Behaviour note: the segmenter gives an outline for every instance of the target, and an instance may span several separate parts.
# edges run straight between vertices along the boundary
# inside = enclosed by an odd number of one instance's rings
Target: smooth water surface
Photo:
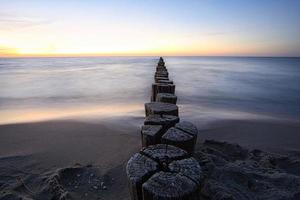
[[[89,117],[96,119],[108,118],[116,116],[131,117],[143,117],[143,104],[150,99],[150,93],[157,57],[79,57],[77,58],[0,58],[0,124],[43,120],[47,119]],[[194,119],[191,121],[207,121],[215,119],[230,118],[234,119],[247,118],[266,118],[300,120],[300,58],[267,58],[227,57],[164,57],[171,77],[176,85],[176,93],[179,99],[180,113],[183,118]]]

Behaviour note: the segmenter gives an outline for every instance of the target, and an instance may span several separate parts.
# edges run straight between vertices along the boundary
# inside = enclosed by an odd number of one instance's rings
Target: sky
[[[300,0],[253,0],[249,1],[241,0],[159,0],[119,0],[114,1],[90,0],[0,0],[0,57],[51,56],[124,56],[128,55],[133,56],[145,55],[204,56],[300,56]]]

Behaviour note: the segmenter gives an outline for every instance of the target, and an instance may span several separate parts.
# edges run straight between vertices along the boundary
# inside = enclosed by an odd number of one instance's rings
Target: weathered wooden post
[[[128,179],[131,198],[133,200],[141,200],[143,199],[142,190],[142,184],[152,175],[159,169],[159,164],[152,159],[149,158],[139,153],[136,153],[135,155],[131,157],[127,164],[126,170]]]
[[[197,129],[192,123],[184,121],[179,123],[175,125],[175,127],[168,129],[168,130],[162,137],[161,142],[166,144],[170,144],[176,146],[185,150],[189,153],[192,154],[194,151],[195,143],[196,145],[198,131]]]
[[[164,133],[164,130],[162,125],[143,125],[141,131],[142,143],[142,147],[146,147],[152,145],[160,143],[162,134]]]
[[[156,95],[159,93],[166,93],[175,94],[175,85],[171,84],[165,84],[155,83],[153,84],[152,85],[152,90],[151,101],[155,101],[156,99]]]
[[[176,126],[176,128],[181,130],[193,136],[197,137],[198,131],[197,127],[193,124],[191,122],[183,121],[181,122],[176,124],[175,128]]]
[[[169,76],[167,71],[156,71],[154,77],[164,77],[168,78]]]
[[[169,85],[173,85],[173,81],[169,80],[167,80],[157,79],[156,83],[161,84]]]
[[[144,124],[147,125],[161,125],[163,130],[161,131],[165,132],[168,129],[175,126],[175,124],[179,122],[179,118],[177,116],[169,115],[160,115],[156,114],[154,115],[150,115],[145,118]]]
[[[195,159],[190,157],[188,153],[181,149],[170,145],[158,144],[159,145],[154,145],[144,149],[139,153],[135,154],[129,161],[127,165],[126,170],[129,182],[131,197],[134,200],[144,200],[163,199],[176,200],[183,199],[199,200],[199,187],[203,179],[201,167]]]
[[[196,138],[191,135],[187,134],[187,133],[176,128],[171,127],[162,137],[162,143],[173,145],[185,150],[189,153],[192,154],[194,149],[195,139]]]
[[[178,106],[174,104],[158,102],[150,102],[145,104],[145,112],[146,116],[148,116],[152,114],[167,115],[171,115],[178,116]]]
[[[196,127],[191,122],[179,122],[177,102],[177,98],[175,95],[175,85],[168,78],[169,75],[165,65],[164,59],[160,57],[156,70],[154,78],[156,83],[152,85],[152,91],[151,102],[145,104],[145,113],[146,117],[141,130],[142,145],[144,148],[138,153],[131,157],[127,164],[126,169],[130,190],[131,200],[200,200],[199,191],[201,185],[203,181],[203,177],[201,168],[199,164],[195,159],[191,157],[196,143],[198,131]]]
[[[158,64],[158,66],[165,66],[165,63],[162,57],[160,57]]]
[[[173,94],[167,93],[158,93],[156,97],[156,102],[162,102],[167,103],[176,104],[177,100],[177,96]]]
[[[155,77],[154,79],[156,84],[157,83],[160,81],[170,81],[169,78],[163,77]]]
[[[154,124],[148,124],[143,126],[141,131],[142,139],[142,146],[145,147],[156,144],[160,144],[161,143],[173,145],[180,148],[186,150],[189,154],[193,154],[195,146],[197,139],[197,135],[198,131],[197,129],[192,123],[188,122],[181,122],[176,124],[176,122],[174,122],[164,126],[162,124],[158,125],[157,122],[154,126]],[[149,123],[149,122],[146,118],[145,123]]]

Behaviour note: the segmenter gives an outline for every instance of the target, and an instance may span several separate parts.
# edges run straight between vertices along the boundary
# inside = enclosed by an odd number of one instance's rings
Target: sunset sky
[[[89,55],[166,55],[253,56],[300,56],[300,0],[259,0],[255,1],[213,0],[178,1],[170,0],[155,1],[150,0],[140,1],[122,0],[118,1],[68,0],[53,0],[49,1],[39,0],[0,0],[0,57],[17,56],[71,56],[78,55],[82,56]]]

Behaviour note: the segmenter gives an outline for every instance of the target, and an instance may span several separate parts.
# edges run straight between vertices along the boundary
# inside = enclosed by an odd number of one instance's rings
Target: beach
[[[48,187],[44,181],[42,185],[40,179],[43,177],[49,177],[57,172],[58,169],[62,169],[78,165],[85,167],[89,165],[95,166],[99,172],[99,177],[104,183],[107,189],[93,189],[93,185],[87,185],[85,190],[71,188],[77,198],[89,199],[96,194],[98,199],[130,199],[129,194],[125,170],[126,163],[131,156],[141,148],[139,131],[141,127],[127,125],[121,126],[118,124],[118,120],[103,124],[96,124],[83,122],[67,121],[61,121],[50,121],[9,125],[4,125],[0,126],[0,149],[1,189],[5,188],[0,195],[4,196],[4,192],[31,198],[33,195],[28,192],[16,178],[20,176],[28,188],[48,200],[47,193],[43,192],[43,187]],[[299,158],[300,154],[300,134],[299,136],[300,125],[293,123],[279,123],[259,121],[224,121],[212,123],[209,128],[202,130],[198,127],[200,131],[198,138],[198,147],[205,139],[211,139],[239,144],[250,149],[259,149],[271,152],[281,153],[284,155],[292,155]]]
[[[144,102],[149,101],[150,88],[148,87],[152,81],[155,63],[155,58],[121,58],[117,61],[113,59],[79,59],[55,60],[61,68],[53,68],[48,57],[48,60],[28,60],[24,69],[17,66],[18,60],[2,60],[2,63],[12,65],[0,73],[3,88],[1,93],[0,158],[0,199],[15,199],[19,197],[26,199],[50,199],[58,193],[63,194],[67,191],[76,199],[129,199],[125,168],[128,159],[141,149],[141,140],[140,129],[144,119]],[[193,122],[199,130],[197,145],[196,149],[201,149],[207,140],[213,140],[239,145],[250,152],[256,149],[272,154],[286,156],[295,163],[284,167],[287,173],[299,176],[300,137],[299,108],[298,101],[299,95],[297,85],[299,78],[296,66],[300,60],[279,59],[279,60],[228,58],[167,58],[168,68],[176,85],[176,92],[179,98],[178,104],[182,119]],[[77,64],[79,68],[70,70],[68,62]],[[46,67],[38,70],[40,63],[45,63]],[[221,66],[234,66],[221,71]],[[32,83],[43,79],[44,81],[37,85]],[[264,70],[255,68],[264,64]],[[226,154],[227,146],[221,145]],[[278,69],[269,69],[272,64]],[[274,64],[278,62],[288,67]],[[186,66],[185,70],[178,66]],[[77,83],[76,88],[72,83]],[[84,63],[85,67],[80,67]]]
[[[15,178],[20,175],[25,182],[33,191],[43,186],[38,180],[44,176],[48,173],[53,174],[57,169],[69,167],[79,164],[83,166],[91,165],[99,167],[100,177],[108,176],[110,182],[106,183],[107,190],[100,190],[102,199],[128,199],[128,193],[126,185],[126,178],[124,166],[130,155],[138,150],[140,145],[138,136],[137,127],[131,127],[109,126],[101,124],[93,124],[70,121],[49,121],[45,122],[1,126],[1,167],[1,187],[5,187],[6,184],[13,184],[10,186],[18,188],[19,184]],[[16,193],[21,193],[21,196],[32,195],[26,191],[20,191],[17,189]],[[87,192],[91,195],[91,191],[85,191],[82,196]],[[88,195],[85,199],[89,199]]]

